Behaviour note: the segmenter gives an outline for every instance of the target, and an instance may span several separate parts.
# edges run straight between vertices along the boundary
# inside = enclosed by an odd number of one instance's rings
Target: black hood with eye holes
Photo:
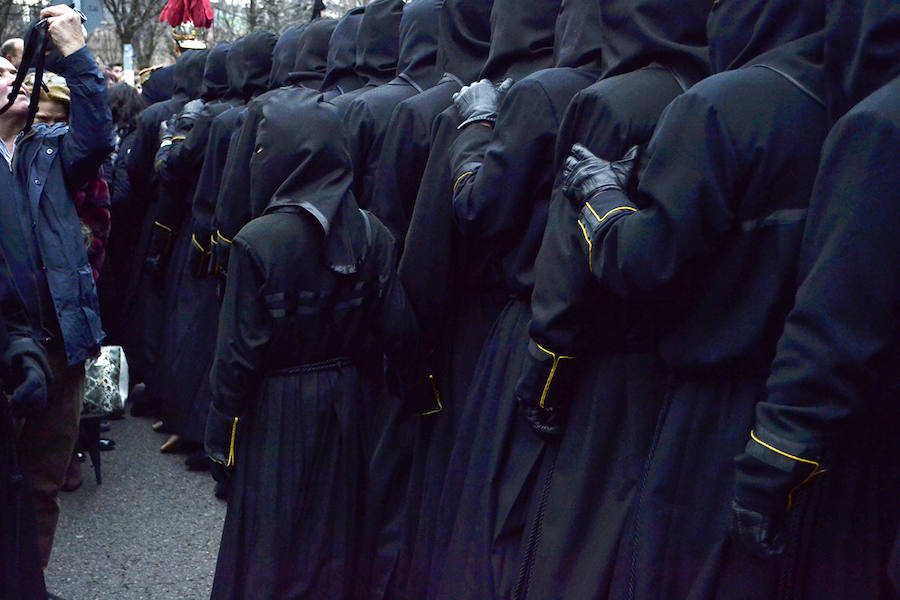
[[[315,89],[319,88],[327,71],[327,57],[330,40],[338,21],[334,19],[323,18],[311,22],[301,36],[297,48],[291,72],[288,77],[287,85],[300,85]]]
[[[396,76],[399,47],[399,31],[404,5],[404,0],[374,0],[366,6],[356,41],[356,49],[354,69],[364,86],[381,85],[388,82]]]
[[[268,83],[268,89],[275,89],[287,85],[290,73],[292,69],[300,39],[308,24],[303,23],[291,26],[281,33],[274,47],[272,55],[272,63]]]
[[[707,46],[706,25],[714,0],[682,0],[675,2],[668,0],[604,0],[601,5],[604,47],[604,78],[631,72],[655,62],[670,68],[691,82],[696,82],[710,74],[709,55]]]
[[[226,65],[227,57],[232,45],[230,42],[218,42],[209,52],[206,59],[203,76],[203,88],[201,94],[201,98],[205,101],[209,101],[224,97],[229,89]]]
[[[356,41],[364,13],[366,7],[357,7],[349,11],[341,18],[336,26],[330,39],[327,60],[327,71],[321,87],[321,91],[338,90],[342,94],[360,87],[364,84],[357,75],[354,69],[356,58]]]
[[[900,3],[895,0],[826,0],[827,19],[824,48],[826,81],[826,101],[830,119],[835,121],[861,100],[896,77],[900,74]]]
[[[552,66],[553,58],[553,48],[556,20],[561,4],[561,0],[494,0],[491,15],[491,45],[489,55],[480,77],[495,81],[499,81],[509,77],[517,81],[534,72]]]
[[[245,99],[249,99],[267,90],[270,72],[272,67],[273,51],[278,37],[274,33],[267,31],[258,31],[247,35],[244,39],[241,55],[241,94]]]
[[[287,210],[303,210],[313,216],[320,225],[325,235],[325,259],[329,268],[338,273],[354,273],[364,258],[368,245],[365,222],[351,190],[352,170],[347,135],[337,109],[314,90],[292,88],[275,92],[272,101],[266,103],[256,136],[256,150],[251,160],[250,177],[254,198],[250,199],[254,207],[268,201],[264,214]]]
[[[557,18],[554,39],[554,67],[584,68],[599,72],[601,67],[601,58],[604,46],[602,37],[600,0],[562,0],[562,6]]]
[[[490,51],[490,16],[494,0],[445,0],[441,14],[439,44],[437,56],[437,70],[441,73],[450,73],[465,83],[474,81],[483,68]]]
[[[399,38],[399,56],[396,69],[399,76],[410,82],[419,89],[426,89],[434,85],[441,76],[436,67],[436,59],[440,18],[443,0],[412,0],[405,5],[400,23]]]

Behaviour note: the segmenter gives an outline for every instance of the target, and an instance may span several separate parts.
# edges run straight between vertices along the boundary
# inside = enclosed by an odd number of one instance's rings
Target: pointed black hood
[[[779,72],[819,102],[824,103],[824,62],[823,49],[825,14],[824,0],[742,0],[721,2],[711,13],[707,25],[707,32],[712,70],[717,73],[747,65],[763,65]]]
[[[300,85],[314,89],[319,89],[327,70],[327,57],[329,46],[329,42],[337,24],[337,20],[324,18],[311,22],[301,36],[297,48],[291,72],[288,78],[288,85]]]
[[[563,0],[561,9],[557,18],[554,39],[554,67],[584,68],[599,73],[603,48],[600,0]]]
[[[475,80],[483,68],[490,51],[490,16],[494,0],[445,0],[441,15],[437,68],[438,72],[452,74],[465,84]]]
[[[233,42],[226,58],[226,72],[228,84],[228,90],[226,94],[226,99],[235,99],[244,97],[241,89],[243,78],[243,56],[246,43],[246,38],[242,37]]]
[[[850,2],[846,0],[827,0],[827,20],[825,42],[826,101],[830,117],[834,122],[855,104],[900,74],[900,3],[895,0],[865,0]]]
[[[531,73],[552,66],[555,24],[562,0],[494,0],[491,15],[491,45],[489,55],[481,76],[496,82],[509,77],[517,81]]]
[[[157,102],[167,100],[172,97],[175,92],[174,76],[175,64],[153,70],[143,85],[141,95],[146,101],[148,106]]]
[[[356,41],[364,13],[366,7],[357,7],[347,12],[339,21],[330,39],[327,60],[327,71],[320,90],[327,91],[334,89],[339,90],[341,94],[359,88],[362,84],[354,69],[356,57]]]
[[[204,70],[207,52],[206,50],[187,50],[177,59],[174,74],[176,94],[179,94],[190,99],[199,98],[202,88]]]
[[[363,85],[381,85],[390,81],[396,75],[399,50],[399,31],[404,5],[404,0],[374,0],[366,6],[356,41],[356,56],[354,68]]]
[[[365,221],[351,191],[352,169],[348,142],[342,121],[335,107],[322,99],[322,95],[314,90],[293,88],[278,91],[272,101],[265,104],[256,137],[256,150],[251,160],[252,206],[259,206],[269,198],[265,214],[287,210],[303,210],[313,216],[322,228],[325,238],[325,259],[329,268],[338,273],[354,273],[364,259],[368,244]]]
[[[273,51],[278,37],[274,33],[267,31],[258,31],[245,36],[242,54],[241,93],[245,99],[249,99],[267,90],[268,81],[272,65]]]
[[[601,5],[604,47],[604,78],[631,72],[655,62],[669,67],[692,83],[710,75],[709,59],[706,34],[706,26],[713,0],[604,0]]]
[[[441,73],[437,72],[436,63],[440,19],[443,0],[412,0],[404,6],[399,31],[399,56],[397,64],[397,72],[399,76],[421,91],[434,85],[440,77]]]
[[[293,68],[294,61],[301,36],[307,26],[305,23],[291,26],[280,34],[272,54],[272,64],[268,82],[268,89],[276,89],[287,84],[289,75]]]
[[[209,51],[206,60],[203,77],[203,88],[201,94],[201,98],[205,101],[209,101],[224,97],[228,91],[229,87],[226,66],[227,57],[232,45],[230,42],[220,42]]]

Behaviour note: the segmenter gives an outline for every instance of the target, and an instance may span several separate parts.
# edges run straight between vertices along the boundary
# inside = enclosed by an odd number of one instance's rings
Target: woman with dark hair
[[[131,191],[127,169],[128,160],[135,140],[138,116],[147,105],[146,100],[131,86],[125,83],[117,83],[109,88],[110,105],[116,133],[116,149],[104,166],[104,176],[110,189],[111,234],[107,245],[107,255],[109,259],[106,263],[100,288],[101,316],[107,335],[107,343],[120,343],[121,284],[128,281],[127,271],[129,257],[133,256],[135,240],[139,238],[140,228],[139,217],[130,205]]]

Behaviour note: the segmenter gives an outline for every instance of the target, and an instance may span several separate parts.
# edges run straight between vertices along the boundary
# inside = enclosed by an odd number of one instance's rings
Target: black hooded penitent
[[[226,62],[228,54],[232,46],[231,42],[220,42],[210,50],[207,56],[203,74],[203,86],[200,98],[207,102],[224,97],[229,89]]]
[[[380,161],[386,168],[378,168],[369,206],[400,239],[405,237],[418,189],[430,151],[432,123],[437,115],[451,103],[451,96],[466,82],[473,80],[481,70],[490,48],[490,13],[493,0],[445,0],[441,13],[436,71],[445,75],[434,87],[400,103],[394,112],[383,144]]]
[[[400,27],[400,55],[398,61],[398,76],[385,85],[363,92],[350,103],[345,113],[347,131],[351,134],[351,155],[354,167],[354,192],[361,207],[369,208],[382,145],[392,112],[398,103],[433,85],[437,79],[435,59],[441,0],[413,0],[404,6]]]
[[[272,63],[267,86],[270,90],[278,88],[288,84],[288,80],[294,64],[295,58],[301,37],[308,25],[304,23],[291,26],[280,34],[272,52]]]
[[[367,432],[366,403],[371,401],[366,363],[382,363],[383,352],[395,358],[414,351],[414,324],[393,270],[395,248],[389,232],[376,219],[358,210],[350,190],[352,175],[343,125],[336,110],[312,90],[284,89],[266,107],[258,130],[259,152],[254,155],[252,168],[253,188],[261,194],[274,193],[265,215],[250,222],[234,239],[214,365],[210,377],[214,391],[213,406],[223,414],[240,415],[241,431],[237,440],[235,469],[212,592],[214,598],[283,597],[286,589],[291,597],[370,598],[359,586],[360,572],[368,562],[359,545],[360,517],[371,508],[362,492],[366,462],[361,445]],[[302,493],[280,494],[285,488]]]
[[[729,69],[696,84],[666,107],[644,154],[635,191],[603,190],[581,209],[574,233],[599,289],[599,302],[620,298],[653,302],[659,321],[659,351],[667,372],[666,406],[659,419],[634,509],[634,529],[621,544],[610,597],[656,598],[662,588],[673,597],[756,597],[775,597],[782,569],[794,569],[792,561],[749,562],[742,548],[729,543],[734,459],[744,448],[780,331],[794,297],[797,254],[826,124],[824,105],[821,99],[823,4],[780,0],[717,3],[707,26],[713,70]],[[601,322],[595,339],[608,339],[603,333],[617,324]]]
[[[287,84],[307,87],[311,89],[319,89],[327,71],[327,57],[329,46],[329,42],[338,22],[334,19],[319,19],[310,23],[300,38],[291,72],[288,77]]]
[[[325,92],[330,92],[334,95],[339,95],[358,88],[363,85],[353,68],[356,58],[356,41],[364,13],[366,7],[357,7],[347,12],[338,22],[330,39],[327,57],[327,65],[326,74],[320,89]]]

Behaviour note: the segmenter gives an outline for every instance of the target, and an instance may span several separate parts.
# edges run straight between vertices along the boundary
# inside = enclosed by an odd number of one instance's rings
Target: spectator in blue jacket
[[[39,124],[23,133],[27,118],[29,91],[23,87],[13,105],[0,116],[0,151],[9,169],[0,168],[0,249],[4,268],[24,306],[33,337],[46,347],[53,378],[45,408],[27,416],[19,432],[20,462],[31,475],[42,564],[47,565],[59,511],[56,498],[76,439],[84,384],[84,359],[97,354],[104,335],[100,322],[97,294],[72,197],[86,179],[96,175],[98,167],[113,148],[112,122],[105,83],[87,47],[78,13],[62,5],[42,9],[40,17],[48,20],[48,34],[60,57],[50,68],[66,78],[71,94],[70,123],[51,126]],[[17,70],[8,60],[0,57],[0,98],[7,98]]]

